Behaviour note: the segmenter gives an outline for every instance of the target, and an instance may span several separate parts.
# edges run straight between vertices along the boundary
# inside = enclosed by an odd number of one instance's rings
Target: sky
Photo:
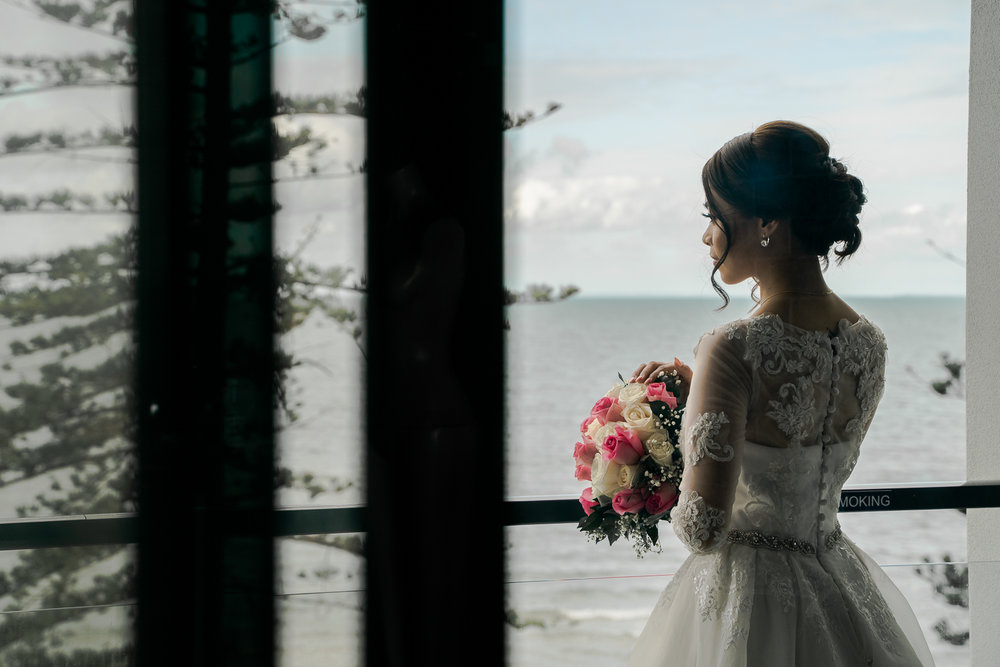
[[[965,294],[965,270],[934,247],[964,258],[969,17],[969,1],[920,0],[757,2],[635,0],[618,4],[557,0],[514,0],[507,2],[505,107],[511,112],[542,111],[550,101],[562,105],[558,112],[505,135],[505,280],[512,289],[532,283],[575,284],[588,296],[712,296],[708,253],[702,243],[700,166],[727,140],[772,119],[785,118],[813,126],[831,141],[832,152],[865,182],[869,201],[862,215],[863,244],[854,258],[828,272],[829,284],[843,295]],[[364,255],[364,180],[359,176],[278,183],[276,236],[281,249],[299,248],[314,262],[362,267]],[[346,93],[364,84],[362,22],[332,26],[326,37],[315,42],[288,41],[275,48],[275,87],[283,93]],[[67,129],[131,122],[131,92],[112,89],[66,91],[0,99],[0,134],[57,126]],[[95,192],[130,185],[130,169],[43,156],[0,159],[0,192],[50,190],[53,182],[68,182]],[[1,214],[7,256],[25,255],[99,239],[128,223],[124,217],[87,220],[75,215]],[[0,22],[4,53],[76,53],[117,47],[114,41],[38,19],[8,3],[0,3]],[[284,127],[310,125],[331,143],[320,159],[330,173],[341,173],[364,158],[364,124],[359,118],[302,116],[280,120]],[[277,176],[292,176],[291,166],[283,165]],[[729,289],[735,297],[747,292],[746,286]]]
[[[703,2],[631,2],[618,5],[536,0],[508,3],[506,104],[511,111],[543,109],[550,101],[563,104],[559,112],[507,135],[506,192],[506,258],[508,282],[516,286],[529,282],[574,283],[587,295],[711,295],[709,254],[699,241],[704,228],[700,167],[727,140],[774,118],[794,120],[815,128],[831,142],[831,149],[866,185],[869,202],[862,214],[862,250],[840,268],[830,268],[827,281],[838,292],[855,295],[964,294],[965,272],[928,243],[964,258],[969,36],[969,2]],[[732,287],[731,295],[747,294],[747,287]]]

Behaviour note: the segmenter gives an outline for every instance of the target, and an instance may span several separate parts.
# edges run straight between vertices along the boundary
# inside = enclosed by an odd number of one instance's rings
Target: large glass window
[[[365,148],[363,41],[363,4],[348,10],[338,4],[288,3],[275,25],[274,84],[278,105],[276,112],[277,150],[275,198],[280,208],[275,217],[275,253],[282,272],[281,294],[284,311],[281,349],[289,356],[278,448],[280,465],[289,472],[277,498],[279,506],[360,504],[364,436],[362,414],[364,348],[363,307],[364,282]]]
[[[607,385],[648,358],[688,355],[697,335],[746,311],[750,304],[735,287],[733,306],[719,314],[700,247],[700,165],[723,140],[770,118],[789,117],[816,126],[869,187],[863,250],[842,272],[831,268],[831,284],[884,329],[891,343],[888,389],[852,483],[874,485],[952,481],[964,477],[964,185],[968,7],[913,9],[904,3],[804,6],[793,18],[756,7],[630,5],[598,18],[567,3],[512,2],[507,5],[506,243],[508,302],[507,432],[508,497],[576,497],[581,487],[572,477],[572,441],[582,414]],[[9,518],[133,511],[130,396],[134,126],[131,116],[134,69],[128,9],[33,2],[0,4],[0,20],[10,29],[0,64],[0,166],[5,176],[0,205],[10,232],[0,268],[0,495]],[[278,505],[286,509],[362,504],[363,368],[365,97],[362,59],[363,3],[280,2],[275,10],[276,252],[282,308],[283,407],[279,427]],[[599,654],[619,662],[685,552],[668,537],[660,554],[636,561],[627,544],[594,546],[569,523],[553,527],[513,527],[507,531],[509,663],[572,664]],[[80,659],[126,665],[132,618],[132,546],[122,545],[0,551],[0,661]],[[283,537],[276,541],[280,663],[313,664],[318,656],[336,655],[352,665],[360,657],[364,606],[363,533]],[[955,511],[845,516],[844,529],[883,565],[914,605],[940,665],[967,664],[964,516]],[[640,333],[624,332],[620,322],[638,322]]]
[[[365,147],[363,35],[363,4],[285,2],[275,21],[274,85],[278,106],[274,122],[278,138],[275,168],[275,250],[282,310],[279,363],[286,366],[276,445],[281,476],[275,504],[284,508],[357,505],[363,502],[364,418],[364,305]],[[277,597],[279,665],[312,665],[336,655],[342,664],[359,664],[363,639],[363,534],[294,536],[278,540]]]
[[[135,122],[133,116],[135,75],[131,23],[93,3],[63,7],[54,3],[26,2],[0,5],[4,39],[0,61],[0,167],[3,185],[0,195],[5,242],[0,254],[0,520],[126,512],[135,509],[133,420],[130,411],[133,372],[132,319],[134,296]],[[130,641],[134,550],[126,545],[0,551],[0,662],[7,664],[46,664],[86,658],[101,664],[126,664],[125,645]]]
[[[568,3],[510,2],[506,8],[506,108],[526,121],[505,136],[505,280],[509,291],[507,467],[507,498],[576,497],[583,487],[573,476],[572,449],[578,424],[613,382],[648,360],[690,359],[699,335],[722,323],[747,316],[749,284],[727,288],[734,301],[725,311],[710,285],[711,261],[703,245],[701,166],[724,142],[769,120],[788,119],[811,125],[830,140],[832,152],[865,182],[869,201],[862,215],[861,252],[825,274],[832,288],[884,330],[889,344],[886,391],[849,485],[955,483],[965,479],[965,274],[964,263],[970,7],[962,3],[915,8],[905,3],[800,3],[793,14],[783,8],[720,3],[682,6],[642,2],[601,14],[581,12]],[[572,587],[567,584],[522,583],[560,578],[561,574],[536,572],[540,531],[519,528],[508,531],[512,612],[522,625],[513,638],[536,634],[554,642],[537,654],[517,647],[513,655],[556,655],[587,635],[567,620],[581,611],[542,592],[545,611],[533,616],[532,592]],[[946,547],[930,537],[920,544],[905,538],[922,530],[917,513],[892,513],[885,526],[901,549],[882,563],[919,564],[923,558],[963,557],[964,532]],[[599,562],[606,545],[592,545],[574,528],[546,533],[545,545],[568,551],[563,563]],[[863,514],[850,524],[863,548],[884,522]],[[670,572],[673,552],[643,562],[651,573]],[[964,514],[943,512],[941,522],[964,530]],[[929,640],[938,652],[948,644],[925,622]],[[567,555],[574,542],[580,543],[578,556]],[[611,566],[595,578],[622,572]]]

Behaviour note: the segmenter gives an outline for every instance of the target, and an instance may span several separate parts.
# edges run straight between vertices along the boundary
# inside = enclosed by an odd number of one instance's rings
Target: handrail
[[[138,517],[135,513],[122,513],[0,520],[0,551],[22,549],[134,543],[137,539]],[[961,484],[917,487],[889,487],[844,489],[841,495],[840,512],[989,508],[1000,507],[1000,484],[965,483]],[[307,508],[276,508],[271,514],[275,538],[302,535],[365,532],[367,509],[363,506],[340,506]],[[580,503],[574,499],[545,499],[541,500],[510,500],[504,502],[503,525],[530,525],[577,522],[581,515]],[[261,520],[259,516],[241,513],[226,513],[215,518],[230,525]]]

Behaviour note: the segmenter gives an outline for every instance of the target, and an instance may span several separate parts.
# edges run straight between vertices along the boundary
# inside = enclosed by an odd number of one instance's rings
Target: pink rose
[[[599,504],[598,502],[593,499],[593,491],[591,487],[584,490],[579,499],[585,513],[589,516]]]
[[[591,415],[595,416],[604,411],[605,415],[607,411],[616,399],[605,396],[598,400],[591,409]]]
[[[597,418],[601,425],[603,425],[610,421],[617,421],[621,420],[622,406],[617,399],[606,396],[597,401],[591,411],[591,415]]]
[[[639,489],[624,489],[616,494],[612,500],[612,507],[617,514],[622,515],[626,513],[636,513],[644,507],[647,502],[642,493]]]
[[[587,438],[591,442],[576,442],[573,455],[577,463],[589,465],[593,460],[597,452],[597,448],[593,441]]]
[[[631,465],[637,462],[644,452],[643,446],[637,435],[631,430],[619,425],[615,425],[615,434],[607,436],[602,445],[602,455],[607,460],[611,460],[622,465]]]
[[[595,416],[591,415],[586,418],[581,425],[580,432],[585,435],[590,425],[596,418]]]
[[[676,409],[677,405],[677,399],[671,392],[667,391],[665,383],[660,382],[652,383],[647,386],[647,398],[650,402],[659,401],[666,403],[672,409]]]
[[[584,480],[589,481],[591,480],[591,466],[582,464],[577,464],[575,471],[575,475],[577,480],[584,481]]]
[[[653,493],[646,499],[645,506],[647,512],[651,515],[656,515],[661,514],[669,510],[676,504],[678,497],[678,491],[675,486],[667,484],[662,484],[657,491]]]

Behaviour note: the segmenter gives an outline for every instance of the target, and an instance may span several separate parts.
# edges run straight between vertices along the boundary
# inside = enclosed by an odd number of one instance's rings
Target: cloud
[[[618,230],[662,227],[666,221],[676,220],[681,210],[693,208],[694,200],[686,202],[668,189],[662,178],[620,174],[605,174],[555,178],[525,178],[512,187],[505,211],[505,220],[510,227],[521,229],[567,230]]]

